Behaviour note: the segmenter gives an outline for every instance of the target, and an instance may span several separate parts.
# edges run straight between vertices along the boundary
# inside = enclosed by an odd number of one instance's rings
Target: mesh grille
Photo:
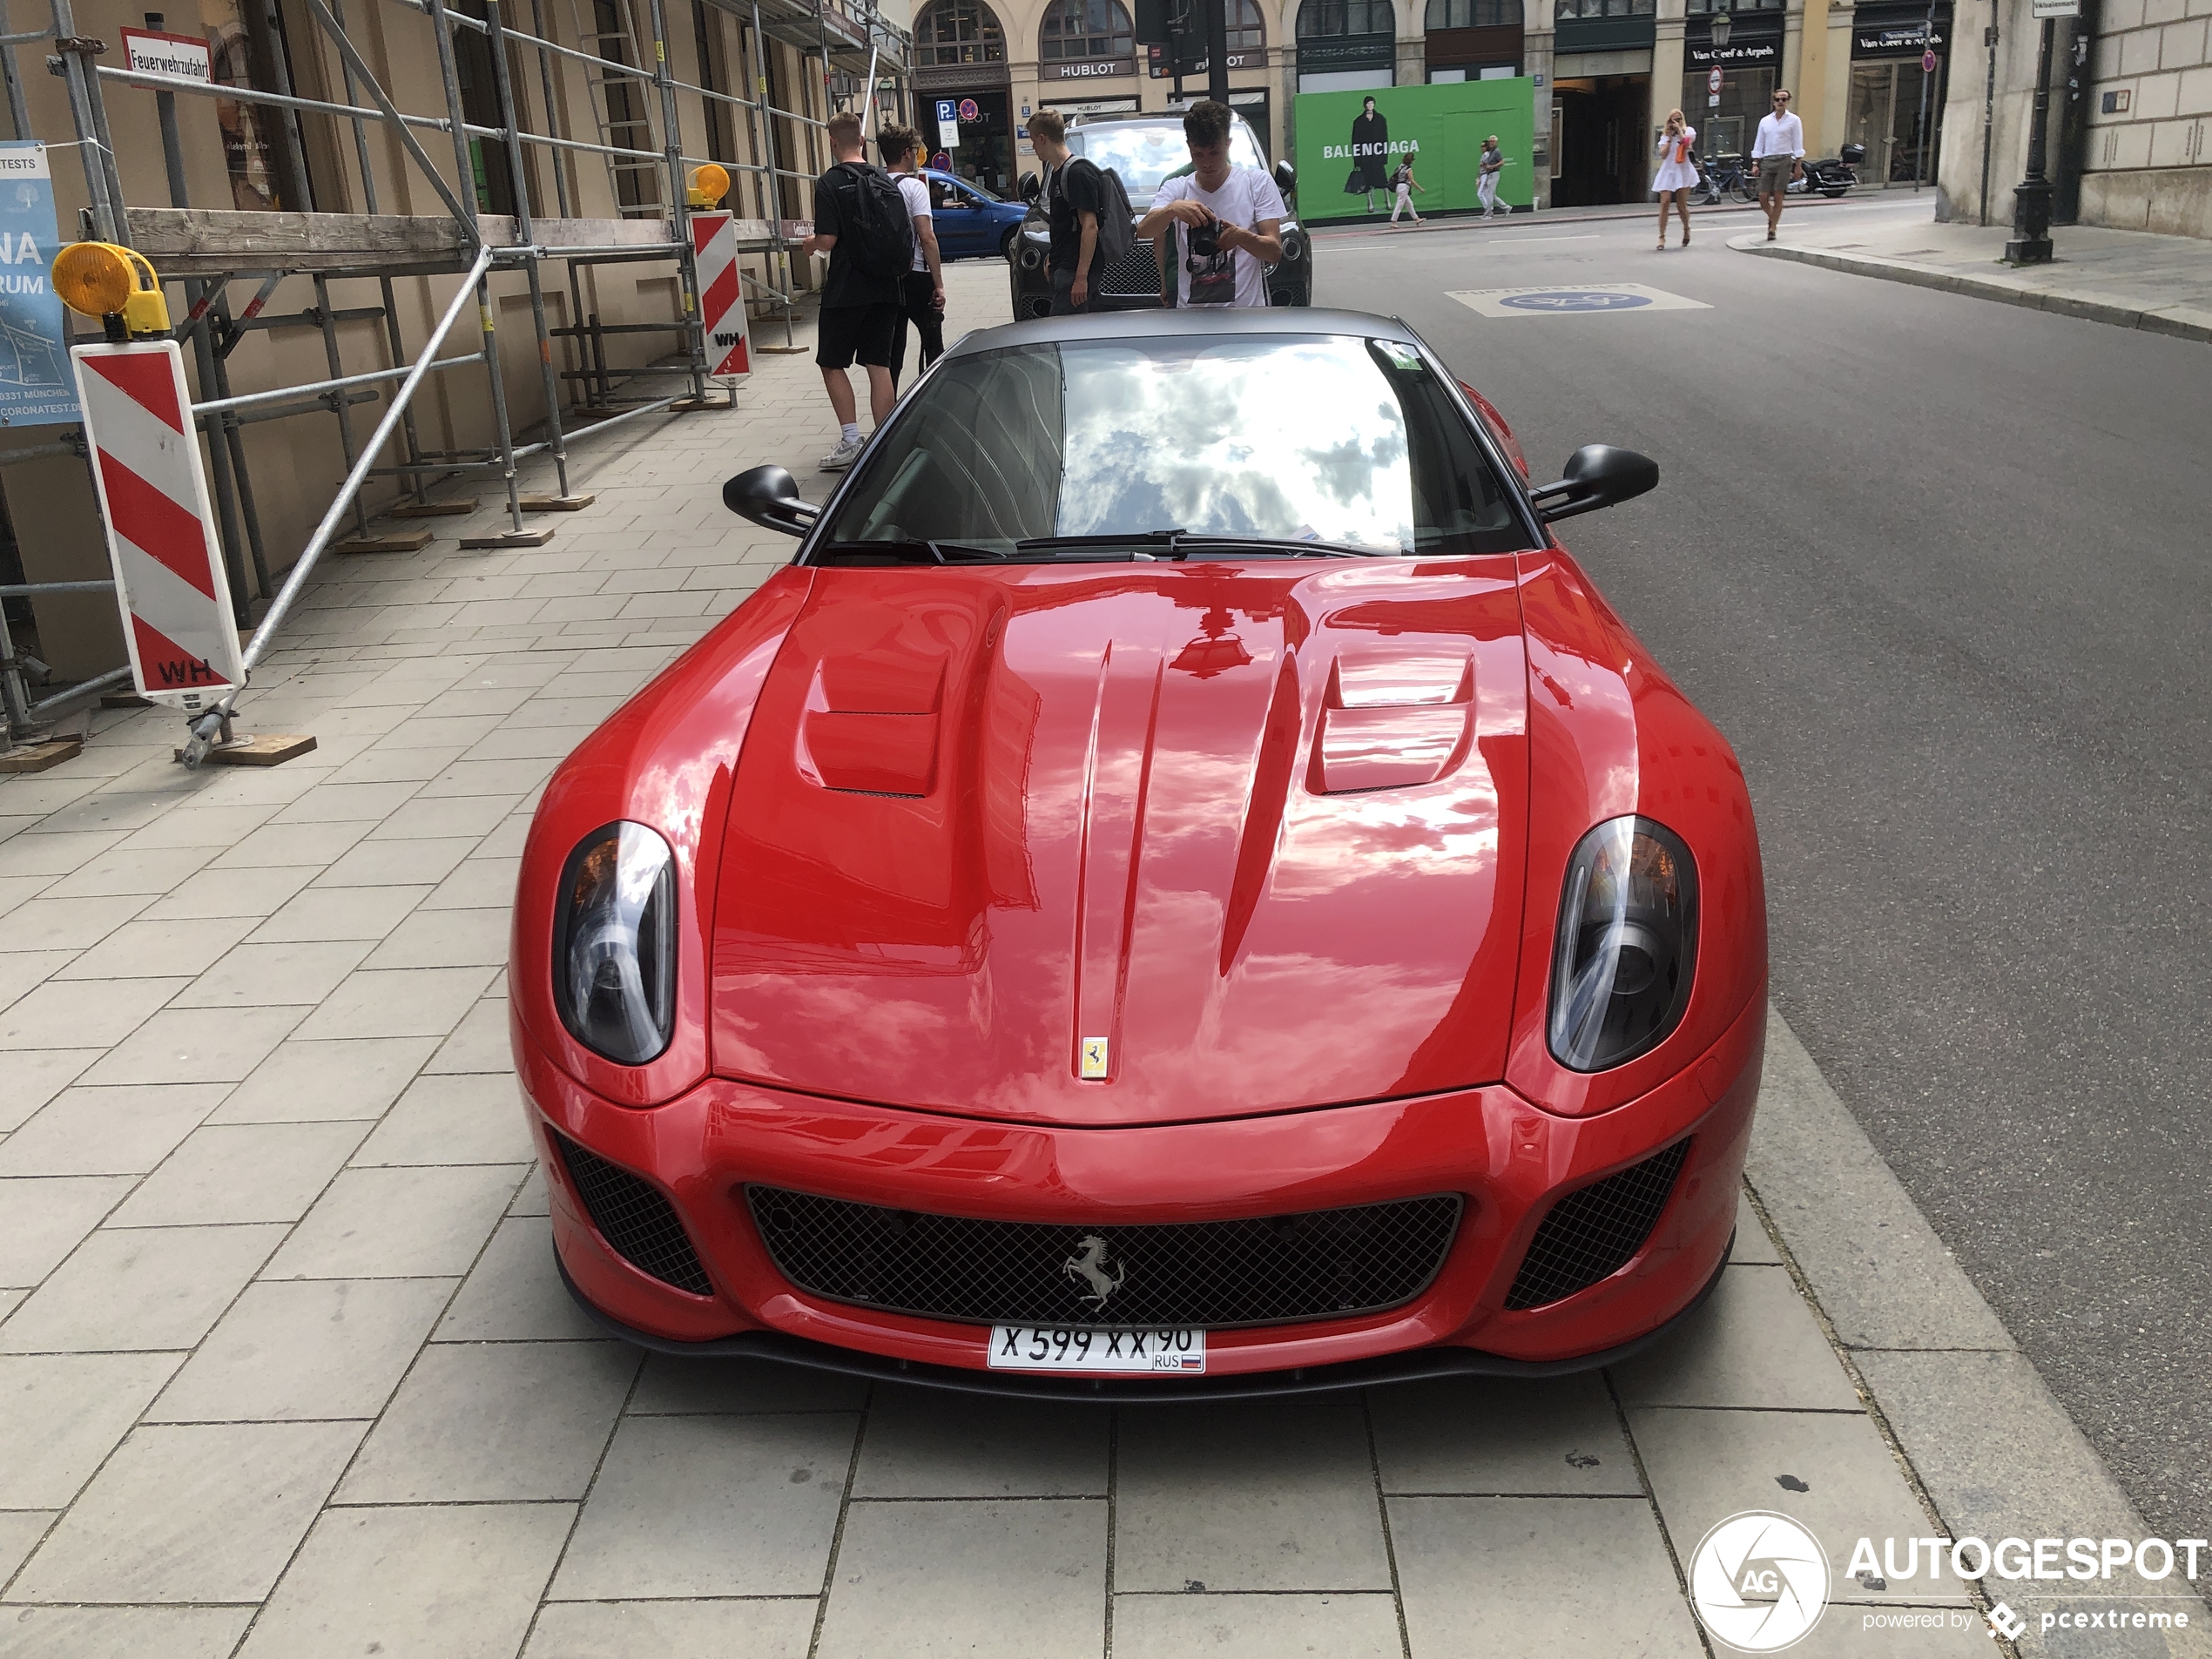
[[[711,1285],[668,1198],[640,1177],[556,1134],[563,1159],[597,1231],[619,1255],[651,1277],[695,1295],[711,1295]]]
[[[1638,1163],[1559,1199],[1540,1225],[1505,1302],[1508,1310],[1526,1310],[1554,1302],[1599,1282],[1624,1266],[1643,1246],[1664,1207],[1690,1143],[1686,1138]]]
[[[1152,239],[1137,238],[1127,253],[1106,265],[1096,287],[1101,293],[1119,300],[1149,300],[1156,306],[1159,301],[1163,287]]]
[[[1462,1200],[1452,1194],[1284,1217],[1189,1224],[1092,1227],[986,1221],[893,1210],[763,1187],[746,1190],[752,1215],[776,1265],[795,1286],[830,1299],[953,1321],[1099,1326],[1163,1325],[1220,1327],[1308,1320],[1379,1311],[1411,1301],[1433,1279],[1457,1228]]]

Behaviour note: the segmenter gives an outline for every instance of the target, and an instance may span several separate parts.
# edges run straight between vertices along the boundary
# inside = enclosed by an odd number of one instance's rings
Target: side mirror
[[[1272,176],[1280,192],[1287,197],[1293,192],[1295,182],[1295,171],[1287,159],[1277,161],[1272,171]]]
[[[1657,462],[1633,450],[1592,443],[1578,448],[1569,459],[1559,481],[1531,490],[1540,517],[1549,523],[1615,504],[1653,489],[1660,481]]]
[[[723,489],[724,505],[740,516],[762,526],[799,537],[806,534],[819,516],[820,508],[800,499],[795,480],[786,469],[772,464],[753,468],[728,480]]]
[[[1038,175],[1033,172],[1022,173],[1017,186],[1019,195],[1024,202],[1034,205],[1041,192],[1041,182]]]

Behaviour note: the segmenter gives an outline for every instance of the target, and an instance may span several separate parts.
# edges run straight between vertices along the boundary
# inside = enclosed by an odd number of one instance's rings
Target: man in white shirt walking
[[[1228,106],[1211,99],[1194,104],[1183,118],[1193,172],[1164,180],[1136,232],[1139,239],[1152,238],[1172,263],[1163,267],[1172,278],[1177,307],[1267,307],[1266,272],[1284,257],[1279,226],[1286,210],[1273,179],[1258,169],[1232,166],[1229,154],[1231,118]]]
[[[880,129],[877,143],[884,167],[899,187],[914,231],[915,252],[911,269],[903,280],[900,318],[892,353],[891,376],[894,390],[904,366],[908,324],[912,324],[919,334],[919,371],[926,372],[944,352],[942,329],[945,300],[940,246],[934,229],[934,217],[929,186],[914,171],[922,151],[919,136],[914,129],[892,125]]]
[[[1802,123],[1791,110],[1791,93],[1786,88],[1777,88],[1773,96],[1773,111],[1760,121],[1752,153],[1760,201],[1767,217],[1767,241],[1775,240],[1788,184],[1802,173],[1801,159],[1804,152]]]

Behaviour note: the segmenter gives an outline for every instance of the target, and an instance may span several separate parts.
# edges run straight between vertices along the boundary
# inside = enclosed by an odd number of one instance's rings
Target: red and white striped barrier
[[[78,346],[72,352],[85,434],[94,453],[94,470],[136,688],[140,695],[193,713],[245,685],[246,671],[194,432],[179,348],[174,341]]]
[[[690,217],[695,254],[695,268],[700,293],[708,374],[718,376],[750,373],[750,364],[746,316],[738,266],[738,251],[733,213],[718,211],[693,211]]]

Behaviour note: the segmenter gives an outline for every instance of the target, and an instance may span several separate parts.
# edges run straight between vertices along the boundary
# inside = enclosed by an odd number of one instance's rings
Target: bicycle
[[[1716,156],[1707,159],[1703,168],[1702,206],[1717,205],[1724,195],[1739,203],[1749,204],[1757,199],[1756,183],[1743,156]]]

